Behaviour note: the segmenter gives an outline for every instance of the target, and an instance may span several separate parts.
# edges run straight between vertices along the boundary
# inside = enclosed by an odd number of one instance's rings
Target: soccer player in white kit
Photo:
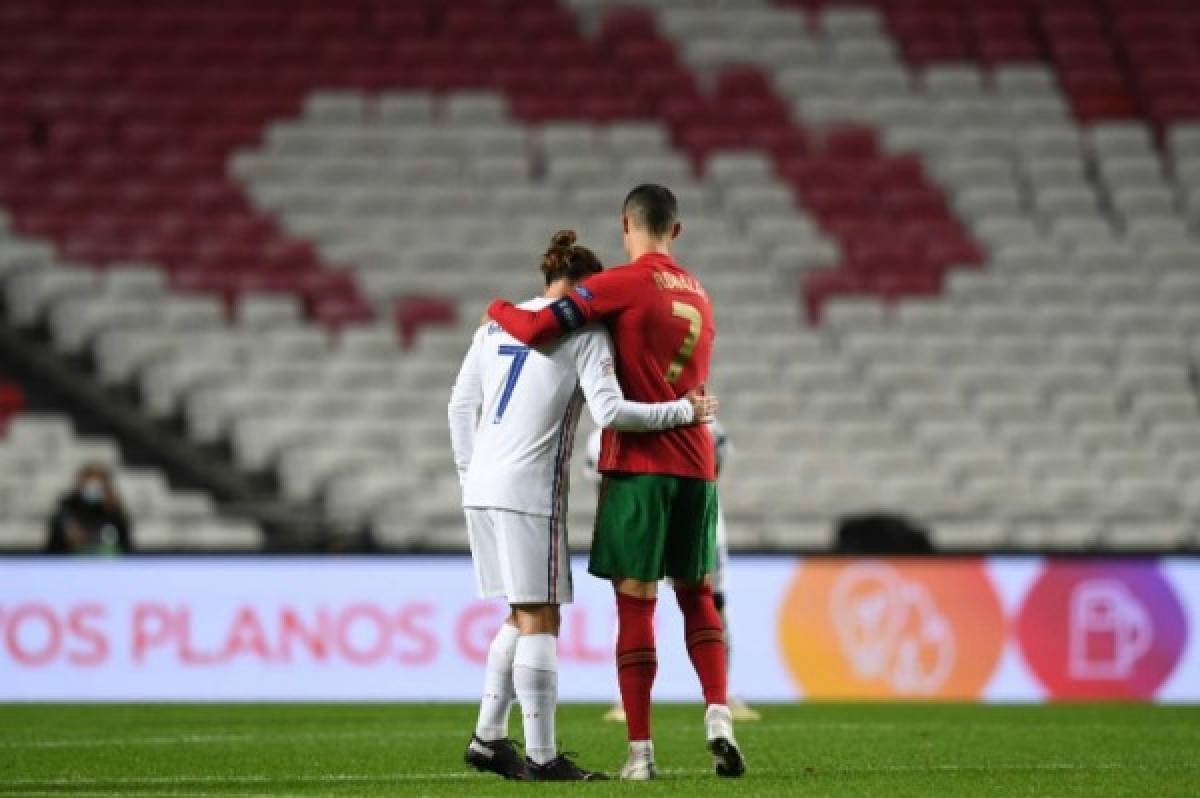
[[[724,624],[727,655],[732,660],[731,633],[725,611],[727,600],[725,588],[725,574],[728,564],[728,544],[726,523],[723,511],[718,503],[716,534],[717,559],[712,581],[714,601]],[[598,467],[602,445],[602,430],[596,429],[590,435],[586,445],[585,476],[599,483],[601,477]],[[714,416],[708,423],[715,445],[718,477],[732,449],[727,431]],[[762,719],[759,713],[731,694],[728,699],[728,705],[735,720],[754,721]],[[625,722],[625,714],[620,699],[604,716],[606,721]]]
[[[448,412],[454,457],[462,484],[469,539],[481,596],[505,596],[513,611],[490,645],[478,724],[464,756],[470,766],[520,780],[595,780],[606,776],[583,769],[557,751],[554,728],[557,696],[557,639],[560,604],[573,600],[565,523],[570,461],[575,430],[585,400],[597,425],[628,430],[658,430],[707,421],[716,407],[715,398],[693,395],[671,402],[652,404],[625,401],[615,374],[611,340],[605,327],[595,324],[539,350],[523,345],[491,321],[477,330],[452,391]],[[559,231],[542,261],[546,293],[521,305],[535,311],[562,297],[584,278],[603,269],[592,252],[575,244],[573,231]],[[523,761],[507,734],[508,714],[514,698],[521,704],[527,756]]]

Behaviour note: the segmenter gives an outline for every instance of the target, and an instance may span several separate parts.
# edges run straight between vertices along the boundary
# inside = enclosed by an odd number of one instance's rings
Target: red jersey
[[[709,298],[701,283],[666,254],[648,253],[628,265],[608,270],[585,280],[567,296],[538,311],[526,311],[499,299],[489,307],[489,315],[514,337],[531,346],[542,345],[593,321],[607,322],[616,347],[616,373],[627,398],[642,402],[674,401],[707,382],[715,330]],[[661,432],[620,432],[605,429],[599,469],[604,472],[653,473],[711,480],[716,478],[715,448],[707,425],[694,425]]]

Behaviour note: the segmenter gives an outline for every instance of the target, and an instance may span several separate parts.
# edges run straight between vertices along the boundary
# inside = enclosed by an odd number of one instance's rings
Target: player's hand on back
[[[693,424],[705,424],[710,422],[717,414],[719,402],[716,397],[703,394],[699,389],[693,389],[684,396],[691,403],[694,413]]]

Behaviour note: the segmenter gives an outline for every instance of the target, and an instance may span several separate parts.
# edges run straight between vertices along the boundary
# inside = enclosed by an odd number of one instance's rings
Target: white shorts
[[[715,593],[720,593],[724,591],[725,574],[728,564],[728,548],[726,524],[723,510],[718,499],[716,531],[716,559],[714,571],[712,575],[712,588]]]
[[[480,593],[483,598],[505,597],[509,604],[563,604],[572,602],[573,592],[569,556],[566,543],[566,527],[561,519],[492,508],[465,508],[468,535]]]

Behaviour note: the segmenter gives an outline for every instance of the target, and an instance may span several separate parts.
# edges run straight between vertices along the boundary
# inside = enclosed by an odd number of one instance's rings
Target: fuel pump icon
[[[1069,604],[1069,624],[1068,667],[1071,678],[1083,680],[1121,680],[1129,678],[1138,661],[1147,653],[1153,641],[1153,625],[1147,609],[1122,581],[1111,579],[1092,579],[1079,582],[1071,594]]]

